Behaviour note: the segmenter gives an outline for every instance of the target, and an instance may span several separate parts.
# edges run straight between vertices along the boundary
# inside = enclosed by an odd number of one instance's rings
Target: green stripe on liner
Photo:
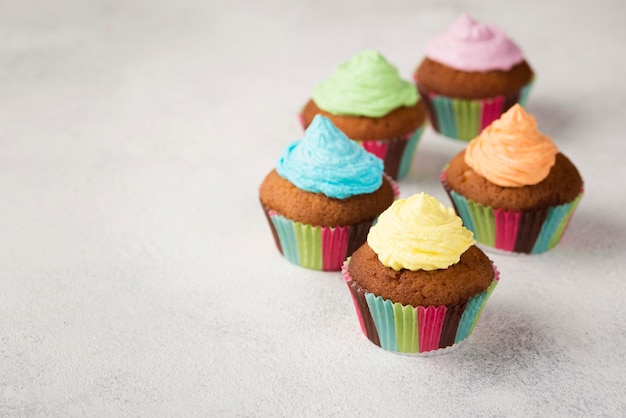
[[[299,222],[295,222],[293,226],[295,238],[297,244],[299,256],[299,264],[304,267],[317,270],[323,270],[322,256],[321,233],[321,228],[307,224],[303,224]]]
[[[479,125],[481,118],[481,110],[482,106],[480,102],[472,100],[453,99],[452,104],[458,137],[459,139],[466,140],[470,140],[477,136],[479,132]]]
[[[396,340],[399,352],[408,353],[414,353],[419,352],[419,342],[417,316],[417,309],[409,305],[405,306],[399,303],[393,304],[395,323]]]
[[[472,220],[474,229],[472,230],[476,236],[476,240],[484,244],[494,247],[495,245],[495,219],[492,208],[489,206],[485,206],[471,200],[467,199],[467,203]]]

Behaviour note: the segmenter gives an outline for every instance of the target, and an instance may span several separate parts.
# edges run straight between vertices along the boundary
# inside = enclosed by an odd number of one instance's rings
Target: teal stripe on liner
[[[288,259],[291,262],[298,265],[300,264],[300,260],[292,221],[280,215],[270,216],[276,230],[280,243],[284,257]]]
[[[390,300],[385,300],[379,296],[375,296],[370,293],[366,293],[365,297],[372,317],[374,321],[381,345],[382,348],[392,351],[398,351],[396,336],[394,313],[393,305]]]
[[[480,306],[477,313],[476,313],[474,321],[470,330],[469,335],[473,332],[479,318],[480,317],[485,306],[487,301],[493,292],[498,282],[497,280],[494,280],[486,290],[486,294],[484,298],[483,302]]]
[[[558,243],[565,229],[566,224],[573,213],[581,198],[582,194],[573,201],[569,203],[555,207],[549,209],[547,218],[545,220],[539,235],[535,243],[531,252],[532,254],[542,253],[550,249]]]
[[[525,106],[526,103],[528,99],[529,94],[534,82],[534,76],[533,79],[526,85],[521,89],[520,94],[519,101],[520,105]]]
[[[454,116],[454,111],[452,107],[452,101],[446,97],[440,96],[436,96],[431,99],[431,103],[435,106],[435,113],[437,116],[438,126],[441,133],[451,137],[456,138],[457,134]]]
[[[475,322],[484,304],[489,293],[489,288],[478,295],[470,298],[467,303],[466,308],[460,320],[455,339],[455,343],[462,341],[468,337],[472,331]]]
[[[403,178],[407,175],[409,171],[416,151],[417,145],[421,137],[424,130],[424,124],[412,134],[405,148],[402,158],[397,178],[399,179]]]
[[[462,220],[466,228],[473,232],[475,234],[476,229],[473,223],[471,214],[469,208],[467,199],[463,196],[454,191],[450,190],[450,194]]]

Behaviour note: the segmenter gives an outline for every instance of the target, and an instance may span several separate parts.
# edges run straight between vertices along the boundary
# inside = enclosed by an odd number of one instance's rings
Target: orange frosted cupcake
[[[583,193],[583,181],[577,169],[569,159],[561,153],[551,139],[537,130],[535,118],[524,111],[520,105],[515,105],[469,143],[467,148],[455,156],[444,170],[441,179],[459,215],[468,229],[474,232],[476,239],[479,243],[505,251],[524,253],[542,253],[554,247],[560,240]]]

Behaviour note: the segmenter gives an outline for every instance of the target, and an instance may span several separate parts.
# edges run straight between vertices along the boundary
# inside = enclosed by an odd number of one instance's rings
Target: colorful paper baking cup
[[[418,306],[406,305],[388,300],[367,291],[352,280],[348,271],[349,259],[342,266],[342,273],[351,294],[356,312],[362,331],[371,342],[386,350],[399,353],[415,355],[432,355],[445,353],[454,349],[472,334],[485,304],[500,279],[499,271],[493,264],[494,279],[487,289],[470,298],[464,303],[452,305],[426,306]]]
[[[280,253],[289,261],[297,265],[314,270],[333,271],[339,271],[344,261],[365,242],[370,228],[375,221],[374,219],[351,225],[330,227],[307,224],[290,219],[277,212],[262,205],[276,245]],[[387,176],[391,184],[396,200],[400,195],[400,191],[396,183]]]
[[[441,181],[452,202],[455,211],[461,218],[466,228],[472,231],[477,242],[486,246],[507,252],[537,254],[545,252],[553,248],[561,239],[583,194],[583,190],[573,201],[561,205],[532,210],[517,211],[501,209],[483,205],[467,198],[451,189],[446,180],[445,170],[441,175]]]
[[[358,143],[364,147],[369,152],[383,160],[385,172],[394,179],[402,179],[408,174],[417,148],[418,143],[424,131],[424,124],[412,133],[399,137],[387,139],[371,140],[363,140],[353,139]]]
[[[428,112],[431,125],[436,131],[448,137],[461,140],[468,141],[474,138],[484,129],[516,103],[525,105],[534,79],[518,91],[505,95],[480,99],[462,99],[445,96],[430,92],[417,82],[418,90]]]
[[[375,155],[384,162],[384,170],[392,179],[396,180],[404,178],[409,172],[420,139],[424,131],[425,123],[414,131],[399,137],[369,140],[363,140],[352,138],[351,139],[363,146],[367,151]],[[299,119],[302,126],[304,129],[304,121],[300,113]]]

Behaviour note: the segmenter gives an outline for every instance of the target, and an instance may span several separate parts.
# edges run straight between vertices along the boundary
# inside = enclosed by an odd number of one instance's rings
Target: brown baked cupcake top
[[[452,208],[446,207],[433,197],[421,192],[406,199],[398,199],[378,218],[378,222],[370,230],[366,243],[353,254],[348,265],[348,272],[353,281],[366,291],[392,301],[414,306],[459,304],[485,290],[496,277],[491,261],[476,247],[472,232],[466,229]]]
[[[393,202],[396,194],[395,185],[383,175],[384,162],[350,139],[327,118],[318,114],[305,132],[304,138],[287,145],[277,163],[276,168],[267,175],[260,187],[259,192],[261,203],[267,211],[272,210],[294,221],[317,226],[345,226],[373,220]]]
[[[511,210],[539,209],[571,202],[581,193],[583,185],[581,176],[570,160],[561,153],[549,137],[538,131],[536,121],[533,116],[527,113],[520,105],[516,104],[490,125],[468,144],[467,148],[452,159],[446,171],[446,180],[448,187],[469,199],[487,206]]]
[[[473,99],[487,98],[504,95],[518,91],[533,79],[534,74],[526,59],[507,71],[500,70],[482,71],[468,71],[458,70],[425,57],[417,69],[414,75],[419,88],[422,92],[433,93],[454,98]]]
[[[466,302],[469,298],[483,292],[494,281],[494,273],[492,263],[482,251],[474,245],[468,248],[461,256],[459,262],[445,269],[440,269],[429,271],[422,270],[412,271],[407,269],[395,270],[385,266],[380,262],[376,253],[366,243],[352,254],[348,268],[352,280],[365,290],[383,298],[406,305],[418,306],[435,305],[453,305]]]
[[[331,119],[336,126],[352,139],[359,140],[391,139],[410,134],[423,124],[426,112],[424,107],[419,101],[419,96],[415,85],[410,81],[401,78],[396,67],[392,65],[379,53],[373,50],[365,50],[356,54],[348,61],[338,66],[330,77],[317,84],[311,94],[311,98],[303,109],[302,116],[305,127],[309,125],[316,114],[321,114]]]
[[[569,159],[561,153],[556,154],[556,160],[547,177],[538,184],[521,187],[503,187],[492,183],[474,171],[465,161],[465,150],[463,150],[450,161],[446,171],[446,181],[449,188],[469,199],[486,206],[516,211],[552,207],[573,201],[581,193],[583,186],[583,181],[577,169]]]
[[[355,195],[345,199],[331,198],[321,193],[314,193],[300,189],[278,174],[274,168],[265,178],[259,190],[261,203],[267,209],[271,209],[286,217],[302,223],[318,226],[338,226],[351,225],[374,219],[383,211],[392,204],[395,198],[394,190],[390,180],[384,176],[381,187],[372,193]]]
[[[448,29],[429,39],[426,44],[426,57],[419,66],[414,75],[421,92],[438,94],[455,98],[476,99],[493,97],[515,93],[532,80],[533,72],[525,59],[521,50],[500,28],[477,21],[466,14],[462,14]]]
[[[336,115],[324,110],[320,109],[311,98],[306,104],[302,111],[302,116],[304,127],[308,127],[315,115],[320,114],[325,116],[332,120],[335,125],[349,137],[356,140],[393,139],[411,133],[421,126],[425,122],[426,112],[423,103],[420,101],[411,106],[402,106],[381,117],[374,118],[374,117],[343,115]]]

